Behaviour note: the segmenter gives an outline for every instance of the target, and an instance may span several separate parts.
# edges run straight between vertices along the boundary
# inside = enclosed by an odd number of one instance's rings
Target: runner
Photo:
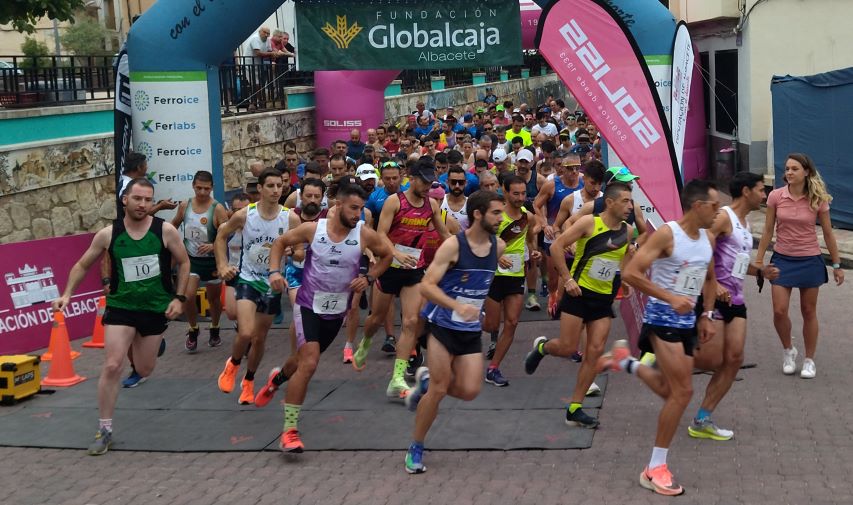
[[[464,194],[464,191],[467,181],[464,169],[460,167],[455,166],[448,170],[447,184],[449,191],[442,200],[440,208],[454,217],[463,231],[469,226],[468,217],[466,208],[467,198]]]
[[[577,245],[570,272],[564,261],[555,263],[565,287],[561,303],[560,335],[559,339],[536,338],[532,348],[525,358],[525,370],[528,375],[534,373],[545,354],[568,357],[577,350],[581,332],[586,325],[588,335],[585,354],[578,372],[570,404],[566,412],[566,424],[595,429],[599,423],[598,419],[591,417],[582,410],[582,403],[596,377],[598,359],[603,352],[614,315],[612,305],[619,287],[615,274],[618,266],[624,262],[633,230],[625,221],[632,206],[631,190],[625,183],[610,183],[605,194],[606,209],[602,214],[584,217],[558,236],[551,246],[552,257],[561,258],[566,248]]]
[[[711,419],[712,413],[731,387],[742,364],[747,325],[747,312],[743,290],[745,275],[758,275],[772,281],[778,277],[779,271],[772,263],[762,268],[750,262],[753,239],[747,218],[751,211],[759,210],[765,197],[763,175],[747,172],[739,172],[731,179],[729,187],[733,200],[730,206],[723,207],[724,212],[718,214],[711,229],[711,234],[717,238],[714,250],[714,265],[718,285],[716,293],[714,320],[716,330],[714,338],[696,350],[695,357],[696,368],[714,371],[697,414],[688,428],[688,433],[691,437],[724,441],[733,438],[733,431],[719,428]]]
[[[540,190],[545,184],[546,178],[537,171],[535,163],[529,163],[527,155],[516,160],[516,174],[526,183],[526,191],[525,208],[532,213],[535,213],[535,209],[534,202]],[[536,296],[536,291],[538,279],[539,265],[539,261],[532,261],[525,257],[526,263],[526,272],[527,290],[528,294],[525,308],[532,311],[539,311],[541,308]],[[545,159],[543,161],[539,163],[545,163]]]
[[[375,278],[388,268],[392,260],[392,250],[385,240],[361,221],[360,217],[367,195],[358,185],[344,184],[338,190],[335,217],[303,224],[276,239],[270,254],[271,263],[279,265],[285,248],[310,243],[306,252],[302,288],[298,291],[294,308],[294,324],[297,329],[297,352],[288,359],[283,368],[274,368],[269,374],[267,384],[259,392],[256,406],[261,407],[269,403],[278,388],[289,378],[290,382],[285,394],[284,427],[279,446],[284,452],[302,453],[304,447],[297,428],[298,417],[310,381],[318,364],[320,354],[326,350],[338,334],[351,303],[353,292],[363,292]],[[358,275],[362,256],[366,249],[370,249],[378,259],[366,275]],[[280,290],[285,288],[285,281],[280,272],[274,271],[269,274],[273,289]]]
[[[281,312],[281,292],[272,291],[268,282],[270,272],[269,253],[273,241],[288,229],[289,211],[277,203],[283,186],[281,175],[273,169],[265,169],[258,178],[261,200],[234,214],[218,234],[215,243],[215,255],[220,279],[227,281],[237,277],[236,291],[238,332],[233,344],[231,357],[226,360],[225,366],[218,379],[218,388],[224,393],[229,393],[233,390],[242,359],[250,346],[246,373],[241,383],[240,404],[251,404],[254,400],[254,376],[263,356],[266,337],[275,316]],[[227,256],[227,236],[240,231],[242,235],[243,246],[239,269],[229,264]],[[280,272],[281,265],[277,264],[272,270]]]
[[[667,465],[667,453],[680,420],[692,397],[693,354],[698,334],[700,344],[705,344],[713,338],[715,330],[712,320],[716,285],[713,275],[713,238],[707,229],[711,227],[719,210],[718,194],[713,184],[707,181],[695,180],[685,185],[682,194],[683,218],[665,224],[653,234],[627,265],[623,275],[625,282],[648,295],[640,340],[640,350],[655,353],[657,370],[631,358],[625,341],[617,342],[608,356],[602,358],[600,369],[609,368],[635,374],[653,391],[665,400],[659,416],[654,446],[650,460],[640,476],[640,485],[659,494],[672,496],[684,493],[682,486],[676,484]],[[694,309],[699,294],[705,294],[702,315],[697,319]],[[651,279],[645,275],[651,267]]]
[[[310,162],[306,164],[304,171],[303,184],[305,180],[312,179],[316,179],[321,180],[324,175],[321,166],[315,162]],[[287,208],[301,208],[302,206],[301,196],[302,190],[300,188],[290,194],[286,200],[284,206]],[[327,196],[324,193],[321,203],[321,209],[328,209],[329,203]]]
[[[514,175],[507,175],[503,181],[505,205],[497,233],[505,244],[505,251],[499,258],[498,267],[485,302],[485,317],[483,323],[483,330],[489,332],[498,332],[503,315],[503,328],[497,341],[494,353],[485,374],[485,381],[498,387],[509,386],[509,381],[504,378],[499,368],[513,341],[524,301],[525,282],[524,259],[527,251],[532,262],[538,261],[541,254],[537,249],[536,241],[537,229],[536,221],[524,206],[526,198],[526,185],[523,179]]]
[[[217,348],[221,343],[219,323],[222,310],[221,293],[221,279],[216,277],[216,262],[213,252],[213,244],[219,226],[228,220],[227,213],[224,207],[211,197],[213,186],[213,175],[207,171],[199,170],[194,176],[192,186],[195,197],[180,203],[172,224],[176,229],[183,224],[184,244],[190,259],[190,277],[186,292],[191,294],[184,308],[189,328],[186,335],[185,348],[189,354],[197,351],[198,338],[200,331],[198,325],[198,311],[195,294],[201,286],[205,286],[206,294],[210,309],[210,321],[208,346]]]
[[[502,199],[494,192],[478,191],[470,196],[467,203],[468,216],[472,219],[471,226],[465,231],[446,240],[440,247],[422,282],[422,291],[429,302],[423,312],[428,321],[429,335],[427,351],[430,368],[420,367],[416,374],[416,384],[407,395],[406,402],[409,410],[417,410],[413,438],[405,459],[405,469],[410,475],[427,471],[422,461],[425,438],[438,412],[438,405],[446,394],[467,401],[474,400],[481,389],[482,355],[480,312],[505,246],[503,242],[495,237],[500,223],[504,205]]]
[[[389,269],[379,278],[372,302],[373,311],[365,323],[363,337],[354,355],[353,365],[358,371],[364,368],[372,337],[385,320],[387,312],[393,305],[393,296],[399,296],[402,310],[402,327],[396,349],[396,357],[392,377],[385,394],[390,398],[403,398],[409,389],[404,377],[408,360],[418,334],[418,314],[422,306],[422,299],[418,285],[421,281],[426,266],[421,249],[416,248],[431,222],[443,240],[449,236],[441,216],[438,203],[428,198],[427,194],[435,178],[432,158],[424,157],[417,161],[410,172],[411,180],[409,190],[389,196],[384,205],[379,219],[378,232],[394,244],[394,261]]]
[[[149,214],[154,204],[154,189],[152,183],[142,177],[129,182],[122,197],[124,217],[98,232],[87,250],[70,271],[66,290],[52,304],[53,311],[62,311],[67,307],[74,291],[84,279],[89,269],[105,251],[111,260],[111,283],[103,317],[105,359],[98,385],[99,428],[88,450],[89,455],[101,455],[106,453],[112,443],[113,433],[112,421],[125,355],[133,347],[135,370],[144,378],[153,372],[159,346],[169,320],[179,316],[183,308],[190,267],[180,234],[172,225]],[[173,288],[170,274],[173,259],[177,266],[177,289]]]
[[[224,299],[223,304],[224,311],[229,320],[234,321],[237,319],[236,299],[235,295],[236,277],[225,283]],[[233,233],[228,239],[228,263],[238,269],[239,269],[242,250],[242,233]],[[232,197],[230,209],[227,212],[229,219],[238,211],[248,206],[250,202],[249,196],[244,193],[238,193]],[[225,223],[221,223],[218,233],[220,232]]]

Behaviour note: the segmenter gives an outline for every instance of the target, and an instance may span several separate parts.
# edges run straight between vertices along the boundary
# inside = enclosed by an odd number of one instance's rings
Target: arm
[[[373,227],[373,214],[370,209],[369,209],[365,207],[364,210],[365,217],[365,221],[366,225],[372,229]]]
[[[647,239],[648,234],[649,230],[646,221],[645,217],[642,210],[639,206],[634,207],[635,213],[635,226],[638,232],[638,236],[637,243],[640,244],[644,243]]]
[[[102,256],[101,267],[101,283],[103,287],[104,295],[105,297],[109,293],[110,289],[111,267],[111,263],[110,256],[106,254]]]
[[[238,269],[228,263],[227,241],[229,236],[241,230],[245,224],[246,219],[247,209],[245,208],[235,213],[232,217],[219,228],[214,244],[214,254],[219,278],[225,281],[231,280],[238,273]]]
[[[305,244],[301,243],[291,247],[289,253],[285,247],[285,254],[291,257],[293,261],[300,262],[305,260]],[[296,213],[291,211],[288,217],[288,230],[294,229],[302,223],[300,218]]]
[[[175,227],[165,222],[163,228],[163,239],[167,248],[170,252],[177,267],[177,279],[175,288],[177,294],[186,296],[186,292],[190,271],[189,257],[185,248],[180,234]],[[175,298],[170,303],[167,308],[166,313],[167,318],[174,319],[178,317],[183,311],[183,302]]]
[[[363,225],[361,233],[365,253],[371,252],[376,260],[371,265],[366,276],[359,276],[351,282],[350,286],[354,291],[359,292],[366,290],[369,285],[368,277],[375,279],[381,275],[389,268],[393,258],[392,250],[387,241],[382,239],[375,231]]]
[[[441,217],[441,210],[439,205],[437,201],[432,198],[428,199],[433,211],[432,216],[432,222],[442,239],[443,240],[447,240],[451,236],[447,229],[444,222]]]
[[[592,214],[594,209],[594,201],[590,201],[585,203],[578,212],[572,215],[569,219],[570,225],[575,223],[584,216]]]
[[[461,230],[461,226],[454,216],[448,214],[447,219],[446,226],[449,234],[454,235],[458,234]]]
[[[183,219],[186,209],[187,202],[183,201],[178,205],[178,209],[176,213],[171,222],[172,226],[176,228],[179,228],[183,221]]]
[[[591,216],[586,216],[574,224],[567,230],[559,235],[551,245],[550,250],[553,258],[562,258],[564,254],[565,249],[573,244],[582,237],[590,235],[594,227],[594,218]],[[561,278],[565,280],[565,288],[567,293],[571,296],[580,296],[581,292],[580,288],[572,276],[565,261],[553,261],[554,264],[559,273]]]
[[[691,298],[683,295],[676,295],[656,285],[646,276],[646,272],[650,267],[653,261],[659,258],[668,256],[671,252],[673,237],[671,229],[667,226],[663,226],[653,234],[652,234],[646,244],[638,250],[635,256],[628,264],[622,274],[623,280],[633,287],[648,295],[659,299],[670,305],[678,314],[686,314],[693,310],[694,304]]]
[[[773,236],[775,228],[776,214],[776,210],[775,205],[772,206],[768,203],[766,210],[764,228],[759,243],[754,264],[761,268],[764,264],[764,258]]]
[[[714,262],[712,258],[709,264],[703,288],[703,314],[709,312],[713,312],[715,303],[715,295],[717,292],[717,283],[714,268]],[[707,343],[714,337],[716,330],[711,318],[700,316],[696,324],[699,335],[699,340],[701,344]],[[712,248],[714,243],[713,236],[709,231],[709,238],[712,242]]]
[[[553,227],[547,224],[547,201],[553,196],[555,185],[554,181],[546,181],[546,182],[536,197],[533,204],[537,215],[540,222],[543,227],[545,235],[549,240],[554,238]]]
[[[558,230],[563,230],[563,224],[567,221],[570,216],[570,211],[574,204],[574,192],[567,197],[562,200],[556,219],[555,218],[554,228]]]
[[[84,279],[88,270],[101,254],[108,249],[111,240],[112,232],[112,226],[107,226],[95,235],[89,247],[78,261],[74,265],[69,273],[68,283],[62,295],[51,303],[53,311],[61,311],[67,306],[73,293],[79,285]]]
[[[149,212],[148,215],[153,216],[157,213],[162,210],[171,210],[176,208],[179,204],[174,202],[170,199],[165,199],[156,203]]]
[[[539,226],[534,226],[535,220],[530,220],[529,223],[527,233],[525,239],[530,258],[533,261],[541,260],[542,254],[538,249],[538,240]]]
[[[315,222],[304,223],[295,228],[290,229],[285,233],[274,240],[270,251],[269,262],[270,265],[281,265],[283,257],[285,256],[285,249],[299,244],[312,243],[317,225],[316,221]],[[287,287],[283,276],[280,270],[271,268],[269,271],[269,283],[274,292],[281,292]]]
[[[818,213],[818,219],[823,232],[824,240],[831,257],[833,265],[840,265],[840,259],[838,245],[831,224],[829,209],[821,209]],[[833,268],[833,274],[836,284],[840,286],[844,281],[844,271],[840,268]]]
[[[290,209],[292,209],[296,207],[297,197],[297,191],[294,191],[286,198],[284,206]]]

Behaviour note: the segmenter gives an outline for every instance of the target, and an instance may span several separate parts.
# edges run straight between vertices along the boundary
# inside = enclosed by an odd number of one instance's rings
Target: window
[[[738,61],[737,50],[726,50],[724,51],[716,51],[714,55],[715,61],[714,76],[715,80],[714,91],[716,96],[715,105],[715,125],[714,130],[719,134],[732,135],[737,126],[738,118],[738,102],[737,98],[738,84]]]
[[[702,52],[700,55],[700,71],[702,75],[703,95],[703,99],[705,111],[705,126],[707,130],[711,130],[711,111],[710,107],[712,102],[710,86],[710,80],[711,76],[710,71],[710,61],[708,52]]]

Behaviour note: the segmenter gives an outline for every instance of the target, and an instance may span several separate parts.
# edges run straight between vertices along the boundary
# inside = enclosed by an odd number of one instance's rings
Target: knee
[[[318,363],[318,357],[312,356],[302,357],[298,360],[297,367],[298,371],[312,376],[316,370]]]
[[[109,377],[118,377],[121,375],[123,367],[122,366],[122,361],[112,360],[107,360],[103,367],[103,374]],[[137,372],[141,372],[137,366]]]
[[[459,390],[458,394],[458,398],[464,401],[471,401],[475,399],[478,395],[480,391],[481,387],[481,382],[478,381],[474,384],[464,386]]]
[[[435,382],[434,380],[430,380],[428,394],[432,395],[435,398],[440,399],[446,396],[448,388],[448,384],[440,382]]]
[[[692,385],[685,385],[677,387],[670,386],[670,398],[677,403],[686,407],[690,402],[693,395],[693,389]]]
[[[776,319],[788,319],[788,307],[782,306],[775,306],[774,304],[773,311],[773,317]]]
[[[585,362],[588,358],[591,361],[597,360],[604,352],[605,344],[604,340],[596,340],[588,339],[587,344],[585,351]]]
[[[817,311],[815,306],[809,305],[801,305],[801,313],[804,320],[815,320],[817,316]]]
[[[414,315],[407,315],[403,318],[402,325],[408,329],[412,329],[416,327],[418,323],[418,315],[416,314]]]
[[[743,352],[726,352],[723,363],[722,364],[727,367],[735,370],[739,369],[742,365],[744,361],[744,356]]]
[[[519,321],[518,316],[510,316],[505,318],[504,324],[508,329],[510,334],[513,334],[518,325]]]

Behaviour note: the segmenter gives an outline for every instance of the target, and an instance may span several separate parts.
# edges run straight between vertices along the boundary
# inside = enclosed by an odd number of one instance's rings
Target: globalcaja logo
[[[348,48],[353,39],[364,29],[356,22],[349,26],[346,15],[343,16],[336,16],[337,27],[332,27],[328,22],[323,26],[322,31],[333,40],[339,49],[344,49]]]
[[[153,147],[147,142],[144,141],[139,143],[136,147],[135,151],[143,154],[146,158],[146,160],[150,160],[153,155]]]
[[[137,90],[134,96],[134,103],[136,107],[139,111],[143,111],[147,109],[150,104],[150,100],[149,96],[146,91],[142,90]]]
[[[145,121],[141,121],[143,130],[150,133],[154,133],[154,132],[151,125],[155,121],[153,120],[149,120]]]

